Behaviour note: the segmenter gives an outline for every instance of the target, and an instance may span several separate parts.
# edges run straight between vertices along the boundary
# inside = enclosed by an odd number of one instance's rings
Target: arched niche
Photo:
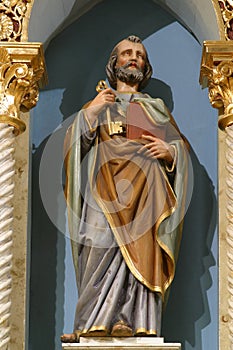
[[[71,296],[67,297],[70,302],[66,304],[66,288],[73,292],[75,288],[71,288],[71,278],[64,280],[65,268],[72,270],[71,263],[66,265],[63,237],[57,232],[56,227],[49,227],[42,203],[38,203],[35,192],[41,157],[46,140],[61,121],[73,113],[95,93],[95,85],[99,79],[104,78],[104,65],[113,44],[124,36],[124,21],[118,28],[116,24],[127,19],[124,15],[116,22],[114,18],[117,5],[118,12],[124,1],[109,0],[96,3],[90,2],[82,6],[82,2],[74,3],[67,1],[66,7],[62,8],[62,2],[58,2],[60,9],[60,25],[55,21],[54,8],[45,3],[39,7],[39,1],[35,2],[34,13],[45,20],[51,13],[50,28],[43,40],[47,45],[46,58],[50,81],[46,90],[42,92],[38,107],[33,114],[34,123],[43,129],[40,136],[35,142],[33,157],[34,164],[33,183],[34,229],[32,236],[30,342],[34,350],[43,348],[47,345],[54,349],[54,340],[59,347],[59,337],[63,330],[63,317],[71,320],[76,300],[70,305]],[[206,97],[195,98],[193,93],[185,97],[184,90],[188,94],[185,84],[179,80],[181,76],[199,92],[198,77],[201,47],[190,33],[194,35],[200,43],[205,38],[219,39],[215,15],[211,2],[207,1],[204,7],[200,2],[188,1],[182,3],[177,1],[175,5],[171,2],[167,2],[144,0],[142,9],[140,8],[141,0],[127,1],[127,10],[132,5],[137,6],[137,15],[146,16],[146,10],[150,15],[144,18],[144,25],[138,22],[128,23],[130,31],[138,27],[137,33],[147,42],[147,47],[152,39],[151,35],[157,31],[160,35],[167,27],[169,41],[161,40],[151,42],[151,48],[157,50],[157,42],[161,41],[165,43],[165,55],[161,54],[161,60],[167,59],[163,73],[159,77],[164,80],[166,70],[168,80],[172,72],[178,75],[173,78],[183,90],[180,94],[170,81],[165,80],[172,87],[165,86],[179,95],[180,101],[174,99],[176,106],[189,105],[185,112],[174,110],[175,114],[180,116],[179,124],[183,121],[182,130],[186,127],[192,130],[191,143],[199,149],[204,149],[203,144],[199,143],[198,136],[206,139],[204,127],[211,133],[209,125],[215,129],[215,121]],[[214,265],[216,275],[216,265],[210,248],[212,242],[216,216],[214,190],[208,191],[212,185],[204,168],[193,153],[196,173],[195,201],[191,204],[196,208],[201,202],[203,209],[202,216],[207,216],[208,220],[203,227],[200,223],[200,217],[192,216],[192,230],[188,229],[188,233],[183,251],[184,265],[190,267],[195,266],[195,276],[192,271],[184,271],[181,266],[176,277],[181,280],[182,284],[177,283],[175,293],[171,293],[176,301],[168,303],[166,320],[173,323],[167,325],[169,336],[172,340],[179,339],[188,342],[186,350],[195,345],[197,350],[204,350],[206,343],[210,341],[207,335],[202,343],[201,335],[206,327],[212,321],[207,298],[207,292],[214,280],[214,298],[216,297],[216,276],[210,276],[209,269]],[[174,52],[179,50],[178,36],[173,27],[176,17],[184,24],[178,28],[182,31],[181,43],[186,34],[197,47],[198,54],[193,56],[187,45],[184,55],[175,60],[180,63],[184,60],[190,63],[185,70],[178,70],[174,62]],[[170,13],[165,24],[160,23],[159,7]],[[212,14],[207,34],[204,18],[204,11]],[[157,77],[159,64],[156,51],[150,54],[156,60],[154,72]],[[43,21],[38,22],[38,35],[44,35]],[[194,110],[195,105],[199,108],[199,117],[205,115],[199,123]],[[214,309],[214,323],[212,333],[216,334],[216,310]],[[98,23],[98,19],[103,17],[103,10],[107,21]],[[179,322],[171,318],[170,314],[179,316]],[[62,13],[68,12],[73,7],[69,16],[62,17]],[[114,23],[117,28],[113,31],[107,31]],[[29,40],[39,40],[38,37],[33,37],[31,32]],[[203,99],[209,107],[202,109]],[[173,327],[174,323],[180,328],[180,333]],[[195,67],[195,76],[188,75]],[[64,331],[70,331],[73,325],[69,325]],[[43,306],[39,303],[37,298],[43,299]],[[216,139],[212,138],[211,143],[217,145]],[[204,200],[199,197],[208,192]],[[173,108],[171,97],[169,108]],[[62,146],[60,150],[56,149],[57,153],[62,153]],[[90,26],[95,22],[95,30]],[[34,25],[32,16],[30,26]],[[196,15],[203,10],[202,16]],[[39,187],[37,195],[40,201]],[[217,304],[214,299],[211,306]],[[181,300],[177,303],[176,295]],[[101,43],[97,42],[99,34]],[[96,53],[102,52],[97,58]],[[42,330],[44,337],[39,334]],[[43,262],[41,258],[40,251],[43,256]],[[210,191],[213,198],[209,197]],[[206,207],[209,211],[205,214]]]
[[[99,0],[38,0],[34,2],[34,3],[29,24],[29,41],[37,41],[46,43],[55,35],[92,8],[102,1]],[[199,42],[201,43],[205,40],[220,40],[220,35],[221,29],[218,24],[215,9],[213,4],[213,0],[159,0],[154,0],[154,2],[162,6],[173,14],[179,21],[183,23],[186,28],[195,35]],[[104,27],[104,23],[100,23],[100,29]]]

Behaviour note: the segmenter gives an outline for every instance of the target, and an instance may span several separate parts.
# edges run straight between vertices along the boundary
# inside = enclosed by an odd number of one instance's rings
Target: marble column
[[[27,236],[28,192],[28,136],[23,142],[22,137],[17,141],[18,136],[25,131],[27,121],[22,119],[27,116],[30,109],[35,106],[38,100],[39,85],[46,82],[45,63],[42,45],[38,43],[32,43],[0,42],[0,49],[0,252],[1,256],[0,263],[0,350],[10,349],[16,350],[25,348],[26,317],[27,273]],[[15,186],[20,186],[21,190],[14,199],[14,190]]]
[[[233,41],[205,41],[203,47],[203,52],[201,65],[200,82],[203,88],[208,87],[209,91],[209,97],[211,105],[219,111],[219,117],[218,122],[219,130],[219,171],[218,175],[219,181],[219,204],[219,301],[219,346],[220,350],[227,349],[233,349]]]

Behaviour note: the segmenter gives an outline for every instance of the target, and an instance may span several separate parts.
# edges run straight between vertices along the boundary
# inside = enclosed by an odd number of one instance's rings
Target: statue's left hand
[[[150,142],[141,147],[138,153],[153,159],[160,159],[165,160],[168,164],[172,163],[173,160],[175,156],[175,152],[174,147],[169,144],[166,142],[158,138],[151,135],[142,135],[142,138]]]

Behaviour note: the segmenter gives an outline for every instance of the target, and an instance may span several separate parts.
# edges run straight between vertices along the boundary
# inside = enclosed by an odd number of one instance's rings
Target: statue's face
[[[139,69],[143,72],[145,65],[145,59],[146,55],[145,50],[142,44],[138,43],[131,42],[128,40],[124,40],[118,44],[118,53],[117,57],[116,68],[121,67],[130,62],[130,65],[127,67],[131,70]]]

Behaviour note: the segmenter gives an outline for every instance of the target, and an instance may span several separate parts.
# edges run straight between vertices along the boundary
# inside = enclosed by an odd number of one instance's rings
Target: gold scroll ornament
[[[200,78],[200,82],[203,88],[208,86],[209,90],[209,97],[212,107],[217,108],[220,114],[218,124],[220,129],[224,131],[227,126],[233,125],[233,41],[205,41],[203,49],[202,61]]]
[[[16,134],[22,133],[26,127],[24,122],[20,118],[20,112],[28,111],[37,104],[39,92],[39,87],[43,85],[47,82],[47,77],[45,73],[45,65],[42,44],[38,43],[18,43],[0,42],[0,122],[8,124],[14,127]]]

